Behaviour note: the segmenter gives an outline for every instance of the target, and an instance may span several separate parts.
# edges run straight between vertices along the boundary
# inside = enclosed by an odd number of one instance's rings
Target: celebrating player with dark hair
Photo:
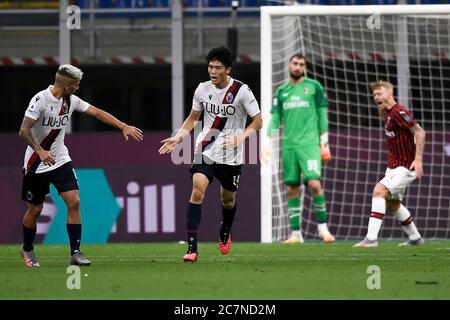
[[[188,249],[182,260],[186,262],[194,262],[198,259],[197,236],[201,218],[201,208],[206,189],[215,176],[221,183],[222,221],[219,236],[219,248],[222,254],[226,255],[230,251],[231,243],[231,229],[236,210],[236,197],[243,158],[243,141],[262,127],[262,121],[259,106],[252,92],[247,85],[229,76],[233,59],[232,52],[226,46],[211,49],[207,56],[208,70],[210,81],[200,83],[194,94],[192,109],[179,132],[173,137],[162,140],[163,144],[159,150],[160,154],[169,153],[191,132],[203,111],[204,115],[204,125],[201,134],[197,137],[194,163],[190,170],[192,176],[193,186],[187,210],[187,226]],[[252,119],[251,123],[245,128],[248,114]]]

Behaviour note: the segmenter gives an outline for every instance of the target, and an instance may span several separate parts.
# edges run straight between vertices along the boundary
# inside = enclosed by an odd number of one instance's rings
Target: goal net
[[[261,228],[262,242],[277,242],[287,237],[290,231],[287,209],[287,200],[280,161],[280,139],[268,139],[266,134],[270,119],[272,95],[278,86],[289,80],[288,60],[296,52],[302,53],[308,60],[307,75],[321,82],[329,98],[330,147],[334,158],[324,166],[322,183],[326,194],[329,230],[339,239],[359,239],[365,236],[370,212],[373,186],[384,176],[386,165],[386,149],[383,126],[369,88],[369,82],[376,80],[388,80],[394,84],[396,100],[409,108],[427,133],[424,160],[424,176],[408,188],[403,202],[409,209],[420,232],[427,239],[450,238],[450,19],[450,5],[399,5],[395,6],[305,6],[261,7],[261,106],[264,124],[261,133],[261,146],[272,144],[272,155],[261,163]],[[305,239],[317,239],[317,224],[312,208],[310,191],[303,187],[302,233]],[[399,224],[391,214],[387,213],[380,232],[380,239],[398,239],[404,237]]]

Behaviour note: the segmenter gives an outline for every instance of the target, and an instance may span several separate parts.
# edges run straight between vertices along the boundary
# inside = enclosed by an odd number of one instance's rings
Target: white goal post
[[[274,143],[267,137],[273,93],[278,86],[289,79],[287,64],[291,55],[298,52],[304,54],[308,61],[308,75],[320,81],[324,87],[330,101],[330,144],[333,160],[325,165],[323,176],[330,230],[340,239],[355,239],[365,235],[370,208],[371,191],[386,169],[386,158],[382,123],[371,100],[369,82],[375,80],[388,80],[395,84],[397,101],[407,106],[427,132],[424,178],[409,188],[405,198],[419,229],[425,237],[438,239],[450,237],[450,102],[450,5],[416,5],[338,6],[295,5],[291,6],[261,6],[261,107],[263,126],[260,135],[260,148]],[[268,161],[261,161],[261,242],[267,243],[280,241],[289,228],[284,190],[280,172],[274,172],[279,166],[279,150],[273,149]],[[401,229],[394,219],[386,217],[380,236],[389,239],[402,238]],[[306,225],[315,223],[307,204],[311,201],[306,199],[303,210],[303,230],[308,238],[315,238],[314,230]],[[285,228],[282,233],[275,228]]]

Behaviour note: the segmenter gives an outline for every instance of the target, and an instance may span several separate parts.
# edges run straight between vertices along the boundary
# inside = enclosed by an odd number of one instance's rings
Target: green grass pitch
[[[66,272],[68,265],[68,246],[36,245],[35,249],[41,263],[41,268],[27,269],[19,253],[19,245],[0,245],[0,299],[138,299],[177,300],[254,299],[258,300],[273,299],[293,300],[312,299],[450,299],[450,241],[430,241],[419,247],[398,247],[398,242],[382,242],[378,248],[352,248],[353,242],[337,242],[330,244],[310,242],[300,245],[246,243],[235,242],[229,255],[221,256],[216,243],[199,243],[199,260],[193,264],[186,264],[181,259],[186,245],[175,243],[160,243],[83,245],[82,250],[93,263],[88,267],[81,268],[80,289],[69,290],[66,285],[69,276]],[[372,274],[366,271],[371,264],[380,267],[380,289],[367,289],[367,280]]]

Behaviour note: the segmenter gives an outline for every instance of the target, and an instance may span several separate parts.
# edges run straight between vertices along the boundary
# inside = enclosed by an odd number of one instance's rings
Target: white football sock
[[[319,235],[320,234],[329,233],[328,226],[327,228],[327,223],[319,223],[317,228],[318,228]]]
[[[402,205],[401,204],[399,208],[397,211],[393,212],[398,221],[402,224],[402,228],[408,236],[410,240],[416,240],[420,238],[421,238],[421,236],[417,229],[414,222],[413,223],[412,217],[408,209]]]
[[[296,230],[291,232],[291,236],[295,237],[300,238],[302,237],[301,232],[300,230]]]
[[[373,197],[372,200],[372,206],[371,210],[372,212],[369,221],[368,227],[368,231],[366,237],[368,240],[373,241],[377,240],[378,236],[384,217],[386,209],[386,202],[384,198],[378,197]]]

